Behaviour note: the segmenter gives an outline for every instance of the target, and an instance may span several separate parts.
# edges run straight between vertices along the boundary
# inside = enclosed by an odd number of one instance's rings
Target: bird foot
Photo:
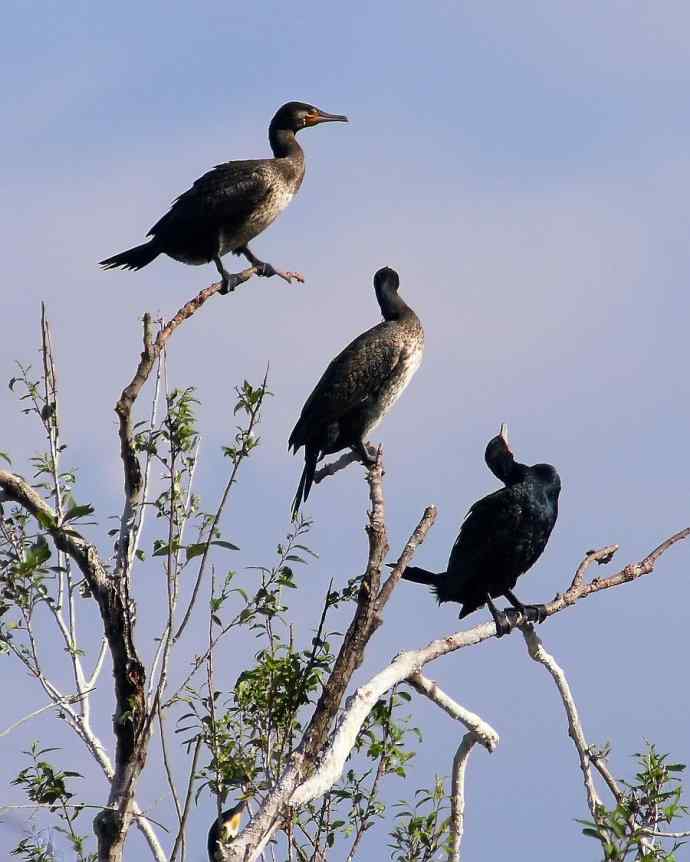
[[[499,638],[510,633],[517,623],[517,616],[519,612],[512,609],[509,609],[505,611],[498,611],[494,618],[494,620],[496,627],[496,637]],[[516,615],[515,619],[511,621],[511,615]]]
[[[368,443],[364,442],[360,446],[356,447],[355,451],[364,465],[368,468],[372,467],[377,463],[378,455],[378,448]]]
[[[239,274],[231,274],[226,272],[221,279],[222,286],[219,292],[222,295],[226,295],[231,292],[242,282],[242,280]]]
[[[257,275],[268,278],[272,277],[276,275],[291,284],[293,279],[299,283],[304,283],[304,276],[298,272],[280,271],[275,269],[271,264],[263,262],[259,262],[255,264],[257,271]]]
[[[546,606],[543,604],[536,604],[534,605],[524,605],[524,611],[525,619],[531,623],[536,623],[541,624],[547,619]]]

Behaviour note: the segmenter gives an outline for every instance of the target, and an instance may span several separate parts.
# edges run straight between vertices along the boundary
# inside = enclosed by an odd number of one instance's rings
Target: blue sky
[[[267,155],[266,127],[276,107],[292,98],[350,115],[350,122],[303,132],[308,171],[301,192],[281,219],[254,243],[255,252],[278,267],[304,271],[304,287],[254,279],[228,299],[217,299],[175,336],[168,361],[173,384],[198,386],[203,449],[198,488],[212,504],[223,484],[220,446],[231,436],[233,384],[258,379],[270,361],[270,398],[258,451],[225,518],[225,530],[241,547],[235,567],[266,563],[285,530],[301,464],[284,450],[301,405],[332,355],[379,318],[370,277],[383,264],[399,270],[402,294],[423,320],[428,338],[424,363],[404,397],[376,434],[385,447],[391,548],[397,551],[428,502],[439,505],[439,519],[416,561],[441,570],[468,505],[497,486],[481,460],[486,442],[506,420],[519,459],[555,463],[562,477],[561,516],[546,553],[517,591],[526,600],[546,600],[565,586],[586,549],[618,541],[620,564],[636,559],[689,521],[685,443],[690,417],[687,382],[689,133],[687,40],[690,12],[681,2],[535,3],[344,4],[164,4],[10,3],[4,15],[2,62],[6,89],[2,226],[4,303],[0,374],[11,377],[14,359],[35,361],[40,300],[46,300],[57,344],[68,464],[80,466],[79,500],[95,502],[103,519],[94,534],[101,542],[122,497],[113,405],[138,356],[142,312],[168,316],[214,277],[214,268],[190,268],[162,258],[141,273],[100,272],[95,262],[138,242],[177,194],[218,161]],[[502,737],[496,754],[476,753],[468,771],[466,858],[491,858],[524,841],[535,859],[548,859],[557,840],[565,862],[590,852],[573,819],[585,814],[582,783],[559,703],[545,674],[528,660],[520,638],[513,637],[444,659],[428,670],[452,696],[490,721]],[[592,742],[613,741],[615,773],[625,775],[645,737],[683,762],[690,760],[686,671],[689,548],[670,551],[653,577],[597,597],[550,621],[539,633],[567,670]],[[306,511],[317,520],[310,541],[321,559],[304,573],[299,619],[305,644],[330,577],[340,584],[363,569],[366,487],[356,466],[315,490]],[[422,588],[402,584],[359,676],[364,680],[398,652],[457,629],[457,608],[438,608]],[[414,699],[413,714],[426,733],[409,782],[389,781],[385,795],[392,801],[449,770],[459,728]],[[22,471],[41,440],[2,386],[0,446]],[[12,706],[3,710],[2,726],[43,703],[30,681],[11,671]],[[150,568],[138,585],[142,649],[154,620],[160,573]],[[52,725],[40,721],[0,741],[3,762],[16,772],[18,750]],[[57,740],[86,774],[85,786],[97,800],[106,793],[101,778],[67,736]],[[98,729],[109,738],[108,674],[103,676]],[[365,842],[363,858],[382,858],[382,832]],[[211,815],[202,808],[192,822],[199,843]],[[156,781],[142,787],[142,805],[157,802]],[[228,648],[227,687],[235,679],[234,646]],[[17,837],[0,828],[0,848]]]

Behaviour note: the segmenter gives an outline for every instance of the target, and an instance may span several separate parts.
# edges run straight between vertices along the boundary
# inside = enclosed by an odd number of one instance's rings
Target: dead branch
[[[481,743],[491,754],[496,748],[500,739],[497,733],[485,720],[463,707],[444,692],[436,683],[419,672],[415,672],[405,680],[420,693],[427,697],[439,706],[454,719],[460,721],[469,730],[464,735],[454,757],[452,773],[450,833],[451,838],[448,856],[449,862],[459,862],[461,845],[464,829],[464,817],[465,803],[464,782],[467,762],[472,749],[476,743]]]
[[[552,655],[545,650],[542,642],[534,630],[533,626],[528,624],[521,627],[522,632],[530,657],[545,667],[553,678],[563,703],[568,721],[569,735],[577,750],[586,791],[588,806],[595,822],[599,822],[599,809],[601,801],[593,781],[590,764],[589,749],[571,690],[564,672]]]
[[[459,704],[439,687],[436,682],[428,678],[420,672],[414,672],[405,681],[421,694],[430,699],[454,719],[460,721],[490,753],[494,752],[499,742],[499,735],[488,723],[475,714]]]
[[[325,479],[336,474],[353,463],[362,463],[360,456],[352,450],[343,454],[336,460],[325,465],[316,471],[314,477],[314,484],[318,484]],[[377,449],[370,444],[364,443],[371,457],[376,457]]]
[[[460,862],[460,851],[464,830],[465,793],[464,789],[466,768],[469,756],[474,746],[479,740],[474,732],[470,731],[464,734],[453,760],[452,771],[450,831],[450,844],[448,854],[448,862]]]

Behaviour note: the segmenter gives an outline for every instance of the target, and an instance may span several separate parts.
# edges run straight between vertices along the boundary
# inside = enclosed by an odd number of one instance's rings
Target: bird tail
[[[433,573],[418,567],[408,566],[402,576],[402,579],[416,583],[424,584],[428,586],[437,587],[445,574],[441,575]]]
[[[318,456],[318,450],[307,448],[305,454],[305,464],[293,502],[292,509],[293,520],[295,518],[302,502],[307,500],[313,482]]]
[[[138,270],[144,267],[153,261],[161,252],[156,239],[155,238],[143,244],[134,247],[101,261],[99,265],[106,269],[122,268],[132,270]]]

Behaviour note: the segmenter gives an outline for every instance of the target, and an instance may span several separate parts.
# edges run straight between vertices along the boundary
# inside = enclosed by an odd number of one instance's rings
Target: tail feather
[[[155,238],[148,242],[134,247],[115,255],[100,262],[100,266],[106,269],[122,268],[132,270],[138,270],[144,267],[153,261],[161,252]]]
[[[408,566],[402,576],[401,579],[433,587],[437,587],[441,580],[445,576],[445,572],[441,575],[433,573],[418,567]]]
[[[293,503],[292,510],[293,520],[297,514],[302,502],[307,500],[310,490],[312,486],[318,458],[318,451],[307,448],[305,455],[305,464]]]

